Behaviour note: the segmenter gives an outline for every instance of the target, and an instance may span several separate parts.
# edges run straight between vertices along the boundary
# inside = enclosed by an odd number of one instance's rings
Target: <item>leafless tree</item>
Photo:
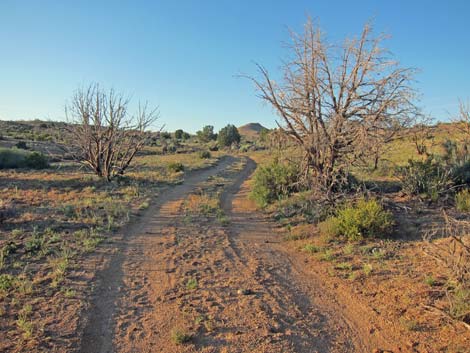
[[[415,69],[401,68],[397,62],[391,59],[390,53],[381,46],[384,36],[373,37],[371,26],[367,24],[358,38],[348,39],[338,46],[328,42],[323,32],[309,19],[302,34],[291,33],[290,55],[283,67],[283,78],[280,83],[276,82],[262,65],[258,65],[261,78],[248,77],[255,83],[260,97],[271,105],[281,118],[278,124],[280,130],[292,140],[304,153],[303,163],[306,176],[317,185],[321,187],[328,198],[344,179],[337,178],[360,158],[360,151],[374,134],[378,137],[379,131],[387,130],[389,126],[402,125],[409,120],[410,113],[414,113],[415,108],[412,102],[414,95],[411,84]]]
[[[71,103],[65,108],[71,136],[70,149],[75,159],[93,170],[96,175],[110,180],[117,175],[122,175],[129,166],[135,156],[143,147],[149,135],[145,132],[158,118],[158,108],[149,111],[147,104],[139,105],[136,115],[130,115],[128,111],[129,99],[113,90],[105,91],[96,84],[92,84],[86,88],[77,90],[72,98]]]

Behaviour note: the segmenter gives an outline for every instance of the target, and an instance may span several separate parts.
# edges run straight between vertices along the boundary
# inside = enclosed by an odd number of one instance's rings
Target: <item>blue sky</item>
[[[251,82],[237,77],[239,73],[256,74],[255,60],[275,73],[286,53],[281,44],[288,39],[287,27],[299,31],[308,14],[320,20],[322,27],[333,41],[358,33],[366,21],[372,18],[377,32],[386,32],[392,36],[387,45],[403,65],[420,68],[416,86],[422,94],[421,107],[438,119],[444,120],[456,111],[458,98],[470,99],[470,30],[468,24],[470,1],[412,1],[294,1],[219,0],[169,1],[41,1],[1,0],[0,8],[0,119],[63,119],[65,104],[77,87],[96,82],[131,95],[135,104],[139,99],[160,106],[162,124],[170,131],[180,127],[193,132],[208,123],[220,128],[228,123],[241,124],[258,121],[269,127],[274,126],[276,115],[257,98]]]

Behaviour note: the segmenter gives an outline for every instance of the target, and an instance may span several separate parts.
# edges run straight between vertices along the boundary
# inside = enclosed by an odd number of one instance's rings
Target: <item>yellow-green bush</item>
[[[384,209],[378,201],[373,199],[369,200],[361,199],[356,202],[349,204],[341,208],[337,211],[335,216],[329,218],[319,224],[320,233],[328,237],[343,237],[351,241],[359,240],[365,238],[381,237],[389,234],[394,224],[392,214]]]
[[[261,207],[265,207],[269,204],[275,201],[286,197],[298,190],[298,185],[297,185],[300,172],[298,165],[291,162],[282,162],[276,159],[268,164],[258,167],[254,175],[254,182],[250,197]]]

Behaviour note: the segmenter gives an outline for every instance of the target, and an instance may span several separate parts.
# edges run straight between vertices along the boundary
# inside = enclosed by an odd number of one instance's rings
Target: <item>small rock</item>
[[[250,289],[246,288],[244,289],[240,289],[236,292],[240,295],[250,295],[255,293]]]

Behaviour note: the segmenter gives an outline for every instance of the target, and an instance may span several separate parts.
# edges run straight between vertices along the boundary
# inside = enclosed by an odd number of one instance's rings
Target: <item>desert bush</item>
[[[298,183],[299,170],[297,164],[286,162],[282,162],[276,159],[274,161],[264,166],[260,166],[255,173],[254,178],[254,184],[250,197],[261,207],[265,207],[269,204],[275,201],[286,197],[292,193],[299,190]]]
[[[297,192],[295,195],[292,195],[288,198],[283,199],[276,203],[276,208],[274,216],[277,220],[284,219],[290,219],[294,217],[300,217],[305,221],[309,223],[317,223],[325,220],[327,217],[332,215],[334,210],[333,206],[329,203],[323,202],[324,200],[318,198],[315,193],[312,193],[311,190]]]
[[[217,134],[214,134],[214,127],[210,125],[207,125],[203,127],[202,130],[196,132],[196,134],[200,142],[208,142],[212,140],[216,140],[217,136]]]
[[[177,129],[174,133],[174,137],[177,139],[182,139],[184,134],[184,131],[181,129]]]
[[[461,211],[462,212],[469,212],[470,210],[470,190],[466,189],[459,191],[455,196],[455,202],[457,210]]]
[[[26,149],[24,150],[28,149],[28,147],[25,141],[20,141],[18,142],[17,142],[15,146],[17,147],[15,148],[22,149]]]
[[[37,152],[33,152],[25,156],[24,160],[25,164],[28,168],[37,169],[44,169],[49,167],[49,163],[47,157],[41,153]]]
[[[184,170],[185,169],[183,164],[178,162],[173,162],[169,164],[168,165],[167,167],[170,172],[175,172],[173,173],[179,172],[183,172]]]
[[[171,133],[164,131],[160,133],[160,136],[161,138],[166,140],[171,139]]]
[[[176,153],[177,149],[177,146],[174,144],[169,144],[166,148],[166,152],[169,153]]]
[[[470,186],[470,162],[464,162],[466,163],[458,164],[454,165],[452,169],[452,177],[456,185],[465,185]]]
[[[42,154],[38,152],[34,152],[30,153],[26,151],[17,149],[0,148],[0,169],[7,169],[24,168],[41,169],[49,167],[46,157]]]
[[[210,159],[211,157],[211,153],[208,151],[200,151],[198,155],[199,155],[199,158],[204,159]]]
[[[27,152],[15,149],[0,148],[0,169],[16,168],[20,168],[24,166],[24,160]]]
[[[240,141],[241,137],[239,133],[237,128],[233,125],[229,124],[228,125],[221,129],[218,134],[217,141],[220,147],[228,147],[234,144],[238,144]]]
[[[442,195],[449,192],[454,183],[451,170],[436,160],[432,157],[430,157],[423,161],[408,160],[408,165],[398,168],[398,175],[402,183],[403,191],[411,195],[421,195],[434,201],[436,201]]]
[[[342,207],[336,212],[336,215],[329,218],[319,224],[319,228],[323,235],[336,238],[343,237],[351,241],[359,240],[366,238],[382,237],[389,234],[394,224],[392,214],[384,209],[382,205],[375,199],[368,200],[364,199],[359,200]]]

